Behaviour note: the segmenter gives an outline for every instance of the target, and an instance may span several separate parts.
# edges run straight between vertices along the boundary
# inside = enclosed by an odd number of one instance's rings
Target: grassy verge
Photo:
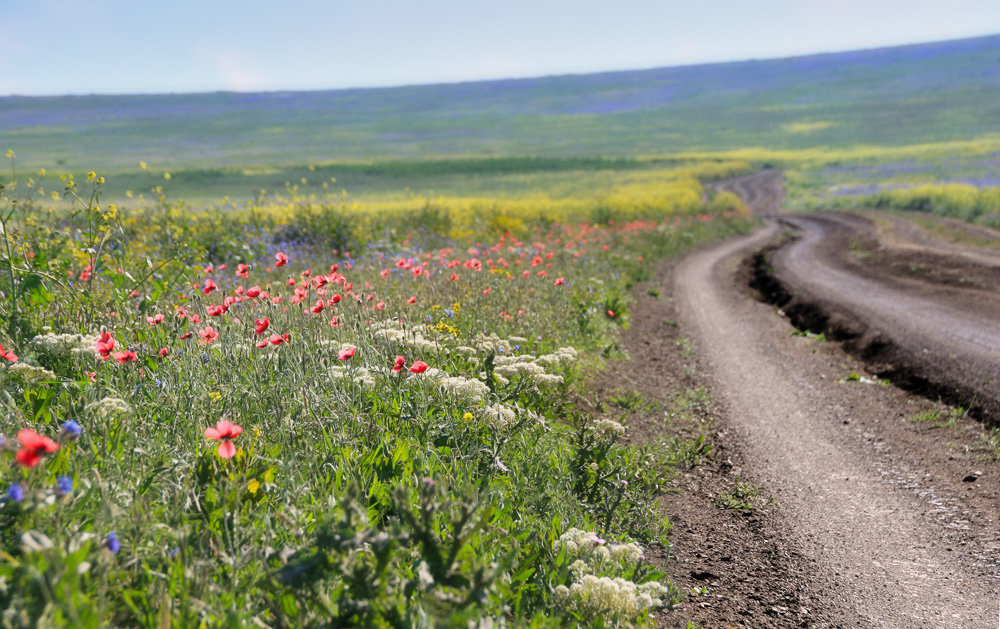
[[[610,207],[601,222],[535,220],[529,212],[508,212],[509,223],[484,222],[472,211],[466,238],[428,223],[426,214],[406,212],[357,229],[365,214],[352,208],[316,208],[289,198],[270,220],[259,205],[225,215],[193,212],[177,203],[132,210],[101,205],[99,177],[64,185],[75,207],[48,209],[8,195],[2,214],[4,264],[0,270],[3,367],[0,371],[5,495],[0,501],[0,596],[7,625],[247,626],[465,626],[496,621],[535,626],[644,624],[679,594],[643,557],[645,546],[663,543],[669,526],[656,509],[656,497],[676,468],[692,458],[687,443],[658,449],[626,444],[619,422],[591,417],[571,404],[629,319],[628,287],[648,276],[653,261],[750,226],[747,217],[699,196],[690,211],[659,205]],[[329,240],[342,225],[342,241]]]

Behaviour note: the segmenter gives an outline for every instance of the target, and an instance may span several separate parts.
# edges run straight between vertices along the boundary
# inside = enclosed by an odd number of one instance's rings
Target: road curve
[[[948,489],[926,483],[924,470],[892,454],[892,448],[865,433],[844,428],[880,412],[879,406],[854,400],[855,391],[823,373],[824,365],[793,341],[788,323],[737,285],[734,276],[741,260],[779,235],[779,224],[771,220],[753,234],[691,255],[674,272],[675,294],[687,332],[693,339],[726,412],[754,469],[749,471],[775,499],[782,519],[788,523],[788,540],[817,567],[815,583],[850,613],[835,626],[863,627],[995,627],[1000,593],[995,561],[996,537],[994,530],[971,532],[961,501]],[[840,296],[874,318],[886,315],[869,305],[877,288],[849,276],[812,252],[815,239],[824,237],[812,218],[790,218],[806,235],[795,244],[779,252],[783,268],[800,274],[802,283]],[[905,311],[924,310],[919,316],[895,316],[931,327],[938,316],[961,322],[960,331],[946,341],[983,354],[989,352],[975,345],[994,333],[978,331],[971,313],[951,312],[947,305],[895,301],[887,295],[885,307],[905,303]]]

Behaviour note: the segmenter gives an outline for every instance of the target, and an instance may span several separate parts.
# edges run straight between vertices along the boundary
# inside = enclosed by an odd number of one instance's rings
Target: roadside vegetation
[[[122,204],[106,203],[101,174],[12,176],[2,193],[0,291],[2,494],[0,498],[0,621],[6,626],[496,626],[626,626],[649,624],[681,595],[645,552],[666,546],[670,525],[656,499],[703,445],[676,440],[654,447],[628,442],[621,422],[589,416],[572,403],[606,359],[618,332],[629,323],[630,288],[649,275],[656,260],[749,228],[753,221],[733,198],[706,193],[698,178],[721,172],[714,163],[654,172],[647,181],[623,183],[596,200],[471,200],[458,194],[418,200],[351,202],[338,191],[307,193],[293,184],[278,192],[208,210],[167,198],[173,175]],[[627,408],[637,402],[626,395],[609,402]]]

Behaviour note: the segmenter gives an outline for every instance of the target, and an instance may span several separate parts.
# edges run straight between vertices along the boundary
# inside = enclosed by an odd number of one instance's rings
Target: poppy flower
[[[384,301],[380,301],[375,304],[374,308],[377,310],[384,310],[385,306],[385,302]]]
[[[261,336],[265,330],[269,327],[270,323],[269,318],[263,318],[255,320],[255,329],[256,335]]]
[[[332,305],[336,304],[341,301],[342,297],[340,293],[337,293],[332,296],[329,301],[331,306]]]
[[[206,345],[211,343],[217,339],[219,335],[217,331],[211,326],[207,326],[203,329],[198,331],[198,333],[201,338],[201,343]]]
[[[160,349],[158,353],[159,357],[163,358],[169,355],[170,351],[169,348],[164,347]]]
[[[0,345],[0,356],[10,362],[16,362],[19,360],[18,356],[11,351],[4,349],[2,345]]]
[[[345,349],[339,350],[338,355],[339,360],[345,361],[351,358],[355,355],[356,348],[352,346]]]
[[[246,290],[246,295],[251,298],[257,298],[261,293],[261,288],[256,285],[251,287]]]
[[[54,441],[48,437],[41,435],[30,429],[22,429],[18,434],[18,438],[21,443],[23,448],[17,452],[16,459],[20,464],[26,467],[33,467],[38,464],[43,456],[58,451],[60,446]]]
[[[559,277],[553,282],[555,286],[561,286],[565,281],[563,277]]]
[[[320,299],[315,302],[315,305],[310,308],[310,312],[313,314],[317,314],[321,312],[325,307],[325,303],[323,299]]]
[[[92,371],[84,371],[84,373],[88,378],[91,383],[97,382],[96,381],[96,372]]]
[[[245,264],[240,263],[237,268],[236,275],[246,280],[249,276],[249,266]]]
[[[392,366],[392,371],[397,372],[401,372],[405,364],[405,358],[402,356],[396,356],[393,368]]]
[[[164,316],[162,313],[158,313],[152,316],[147,316],[146,319],[149,325],[156,325],[160,323],[164,320]]]
[[[206,296],[218,288],[217,284],[211,279],[206,279],[202,287],[202,291]]]
[[[101,355],[104,360],[106,361],[115,346],[115,340],[113,336],[105,330],[101,332],[99,337],[95,344],[95,349],[97,353]]]
[[[129,350],[119,352],[115,352],[113,356],[116,361],[123,364],[129,362],[137,362],[137,355],[133,352]]]
[[[180,336],[180,340],[185,340],[191,337],[192,335],[192,333],[190,332],[186,332],[186,333]]]
[[[406,300],[407,305],[408,304],[412,304],[416,303],[417,299],[415,296],[413,296]]]
[[[418,360],[413,363],[409,369],[410,372],[417,374],[425,372],[428,368],[428,364],[423,361]]]
[[[208,307],[207,312],[208,316],[220,316],[225,313],[229,309],[223,305],[214,305]]]
[[[275,253],[275,267],[282,267],[288,264],[288,256],[281,252]]]
[[[220,441],[220,443],[217,451],[220,458],[227,459],[232,458],[236,453],[236,447],[231,441],[242,433],[242,427],[226,420],[220,420],[214,428],[210,427],[206,428],[204,433],[207,438]]]

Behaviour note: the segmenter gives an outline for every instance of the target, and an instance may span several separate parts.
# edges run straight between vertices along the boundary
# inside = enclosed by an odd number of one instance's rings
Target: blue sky
[[[134,93],[233,90],[243,91],[377,86],[585,72],[780,56],[966,37],[1000,32],[1000,0],[730,0],[612,0],[399,1],[395,0],[220,1],[64,0],[0,0],[0,94]]]

